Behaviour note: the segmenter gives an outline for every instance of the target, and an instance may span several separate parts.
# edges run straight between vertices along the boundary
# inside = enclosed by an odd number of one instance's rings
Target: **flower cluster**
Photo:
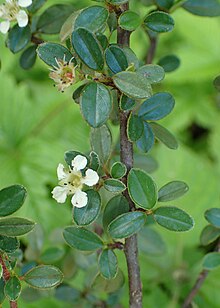
[[[72,58],[68,63],[65,59],[65,55],[62,61],[55,58],[57,64],[52,70],[51,68],[51,72],[49,75],[50,78],[54,80],[56,87],[57,85],[58,91],[64,92],[64,90],[73,84],[75,80],[75,67],[73,61],[72,63]]]
[[[87,205],[88,199],[86,192],[83,192],[82,189],[84,184],[91,186],[96,185],[99,180],[98,173],[91,169],[87,169],[85,172],[85,176],[83,176],[81,170],[85,169],[87,165],[87,158],[81,155],[77,155],[71,162],[72,168],[69,168],[69,170],[65,170],[64,166],[61,164],[58,165],[57,172],[58,180],[60,180],[59,185],[54,188],[52,192],[52,195],[55,200],[60,203],[64,203],[68,195],[72,195],[71,202],[74,206],[79,208],[83,207]]]
[[[25,27],[28,23],[28,16],[26,12],[22,9],[20,8],[24,8],[29,6],[32,4],[32,0],[6,0],[5,4],[0,5],[0,18],[4,20],[0,23],[0,32],[5,33],[3,34],[7,33],[10,27],[10,22],[13,21],[17,21],[20,28],[21,27]]]

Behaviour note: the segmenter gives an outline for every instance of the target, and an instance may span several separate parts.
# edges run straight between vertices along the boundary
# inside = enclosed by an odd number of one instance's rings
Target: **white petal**
[[[72,165],[74,169],[78,171],[83,169],[85,168],[87,164],[87,160],[85,156],[79,155],[77,155],[72,161]]]
[[[10,22],[8,21],[4,21],[0,23],[0,31],[1,33],[6,34],[8,31],[10,27]]]
[[[57,186],[53,189],[52,193],[52,197],[59,203],[64,203],[66,200],[68,192],[68,188],[59,186]]]
[[[64,167],[63,164],[59,164],[57,168],[57,174],[58,180],[61,180],[67,177],[67,173],[64,171]]]
[[[18,5],[21,7],[27,7],[31,5],[32,4],[32,0],[18,0]]]
[[[75,194],[73,196],[71,200],[71,203],[76,207],[81,208],[86,206],[88,201],[88,198],[86,193],[80,190],[77,190]]]
[[[99,182],[99,177],[96,171],[92,170],[93,169],[88,169],[85,174],[85,176],[82,180],[83,183],[89,186],[93,186],[93,185],[97,184],[98,180]]]
[[[20,10],[16,16],[16,17],[19,27],[25,27],[28,23],[28,17],[27,13],[23,10]]]

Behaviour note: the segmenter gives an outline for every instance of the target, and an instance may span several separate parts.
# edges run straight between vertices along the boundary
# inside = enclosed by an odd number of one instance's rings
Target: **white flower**
[[[54,80],[56,87],[57,85],[58,91],[62,92],[74,83],[75,79],[75,67],[73,61],[72,63],[72,58],[68,63],[65,59],[65,54],[63,60],[54,58],[57,64],[57,66],[54,66],[49,75],[50,78]]]
[[[6,0],[5,4],[0,5],[0,18],[4,20],[0,23],[0,32],[4,33],[5,34],[7,33],[10,27],[10,22],[13,21],[17,21],[20,28],[21,27],[25,27],[28,23],[28,16],[26,12],[22,9],[20,8],[24,8],[27,7],[32,4],[32,0]]]
[[[59,203],[64,203],[68,195],[72,195],[71,202],[74,206],[79,208],[83,207],[87,205],[88,199],[86,192],[82,192],[83,185],[85,184],[89,186],[92,186],[98,183],[99,179],[98,173],[91,169],[87,169],[84,177],[81,170],[85,169],[87,165],[87,158],[81,155],[77,155],[71,162],[72,168],[69,168],[69,170],[65,170],[64,166],[61,164],[58,165],[57,170],[57,174],[59,182],[59,186],[55,187],[52,192],[52,197]]]

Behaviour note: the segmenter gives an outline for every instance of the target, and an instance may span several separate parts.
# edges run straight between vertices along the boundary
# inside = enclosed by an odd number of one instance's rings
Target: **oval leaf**
[[[132,110],[135,105],[135,100],[125,95],[121,95],[120,102],[120,108],[123,110],[127,111]]]
[[[15,25],[9,32],[7,42],[7,46],[13,53],[17,53],[27,46],[31,39],[31,30],[29,25],[28,25],[25,27],[20,27],[17,25]]]
[[[122,178],[126,173],[127,172],[127,168],[126,167],[123,163],[119,162],[115,162],[112,166],[110,172],[112,177],[116,179]]]
[[[104,125],[103,126],[91,130],[90,140],[91,146],[93,151],[97,153],[100,159],[101,164],[105,164],[108,160],[110,156],[112,149],[112,136],[108,126]]]
[[[160,202],[164,202],[174,200],[180,197],[186,193],[187,193],[189,189],[188,185],[184,182],[180,181],[173,181],[168,183],[162,187],[160,189],[158,192],[158,201]]]
[[[88,123],[91,126],[95,128],[102,126],[108,119],[110,115],[112,107],[112,100],[111,95],[107,87],[100,83],[97,83],[93,82],[85,86],[83,90],[80,101],[81,110],[83,115],[85,119]]]
[[[141,20],[140,16],[136,13],[128,10],[120,15],[119,19],[119,23],[120,27],[124,29],[129,31],[133,31],[137,29],[140,25],[141,24]]]
[[[165,72],[171,72],[177,69],[180,65],[180,60],[177,56],[173,55],[169,55],[164,57],[159,60],[158,65],[159,65],[163,68]]]
[[[211,209],[210,209],[205,212],[205,216],[206,220],[214,226],[218,228],[220,228],[220,208],[213,208]]]
[[[114,279],[117,273],[118,267],[117,257],[113,251],[108,249],[104,249],[106,250],[103,250],[99,258],[99,269],[102,276],[107,279]]]
[[[163,80],[165,76],[165,72],[163,68],[161,66],[152,64],[148,64],[141,67],[137,70],[137,72],[147,79],[150,84],[158,83],[159,82]]]
[[[10,301],[16,301],[20,295],[21,291],[21,284],[19,279],[15,276],[14,276],[10,278],[9,279],[6,283],[4,288],[4,292],[7,297]]]
[[[203,260],[203,268],[205,268],[207,270],[213,270],[220,266],[220,253],[218,252],[213,252],[206,254]]]
[[[29,220],[22,218],[13,217],[11,218],[0,219],[0,235],[7,236],[18,236],[23,235],[29,232],[34,228],[35,224],[35,223]]]
[[[145,18],[144,23],[146,26],[148,28],[153,31],[160,33],[165,32],[169,32],[173,30],[174,26],[174,21],[172,17],[167,13],[161,11],[157,11],[150,14]]]
[[[188,231],[193,228],[194,224],[194,222],[191,216],[184,211],[176,207],[161,207],[157,209],[156,209],[154,213],[154,218],[157,223],[167,229],[172,231],[181,232]]]
[[[21,67],[26,70],[31,68],[35,64],[37,55],[36,50],[36,45],[32,46],[31,46],[24,51],[21,56],[19,62]]]
[[[178,148],[178,143],[176,139],[166,128],[161,125],[160,125],[157,123],[151,122],[150,125],[156,138],[160,141],[166,146],[170,149],[175,150]]]
[[[145,122],[144,125],[144,130],[142,135],[136,142],[137,147],[141,150],[146,153],[150,151],[154,144],[154,137],[153,130],[152,130],[150,125],[149,124]]]
[[[40,259],[42,263],[47,264],[53,263],[58,261],[62,259],[65,254],[65,250],[63,248],[57,247],[50,247],[41,254]]]
[[[111,279],[107,279],[105,278],[100,274],[96,276],[93,282],[92,287],[95,290],[99,292],[112,293],[118,291],[124,284],[125,280],[123,272],[119,269],[117,274],[115,278]]]
[[[74,221],[75,221],[77,225],[88,225],[92,223],[97,217],[100,211],[101,203],[101,199],[99,193],[93,190],[89,190],[87,191],[86,191],[88,199],[87,205],[84,207],[80,208],[74,207],[73,214]]]
[[[96,234],[84,228],[74,227],[68,227],[64,229],[63,235],[65,240],[70,246],[79,250],[86,251],[94,251],[103,247],[103,243],[100,237]]]
[[[119,193],[125,190],[126,188],[126,187],[124,183],[116,179],[108,179],[104,181],[104,185],[105,189],[111,192],[115,193]]]
[[[19,240],[18,242],[17,238],[10,237],[4,236],[0,236],[0,250],[5,252],[7,253],[11,253],[18,249],[19,247]]]
[[[117,73],[123,71],[125,71],[128,66],[128,64],[126,56],[124,52],[120,47],[113,45],[106,49],[105,54],[106,63],[112,72],[116,74]]]
[[[190,12],[190,13],[201,16],[207,16],[212,17],[219,16],[220,14],[220,4],[218,1],[218,0],[188,0],[182,4],[183,8]]]
[[[218,238],[220,237],[220,229],[215,227],[211,225],[208,225],[203,229],[200,237],[200,241],[203,246],[209,245],[209,244],[213,242]]]
[[[13,185],[2,189],[0,192],[0,216],[7,216],[17,211],[23,204],[27,195],[27,191],[26,190],[23,186],[19,185]]]
[[[63,279],[63,275],[62,273],[57,267],[49,265],[40,265],[33,268],[24,274],[23,279],[29,286],[40,289],[50,289],[55,287],[61,283]]]
[[[130,141],[137,141],[142,136],[144,129],[144,124],[142,120],[139,116],[135,115],[133,115],[132,112],[128,120],[127,134]]]

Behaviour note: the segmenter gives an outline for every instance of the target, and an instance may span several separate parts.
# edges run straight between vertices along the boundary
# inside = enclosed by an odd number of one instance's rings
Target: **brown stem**
[[[146,59],[146,64],[151,64],[155,55],[157,46],[157,38],[155,37],[151,37],[149,36],[150,43],[150,47],[149,47]]]
[[[32,35],[31,40],[31,42],[37,45],[39,45],[45,42],[40,38],[36,37],[37,36]]]
[[[138,259],[137,236],[133,235],[125,240],[124,250],[127,264],[128,271],[129,287],[129,298],[130,308],[142,308],[142,287],[140,275],[140,271]],[[127,123],[129,116],[130,112],[126,112],[120,111],[120,157],[121,161],[126,165],[128,172],[132,168],[133,164],[133,147],[132,143],[128,140],[127,133]],[[130,32],[122,29],[118,26],[117,33],[117,43],[123,46],[129,46]],[[129,196],[127,189],[124,194],[128,201],[130,205],[130,210],[132,211],[136,208]],[[127,3],[121,6],[121,12],[125,11],[129,9],[129,4]],[[123,180],[126,185],[127,183],[127,174]]]

